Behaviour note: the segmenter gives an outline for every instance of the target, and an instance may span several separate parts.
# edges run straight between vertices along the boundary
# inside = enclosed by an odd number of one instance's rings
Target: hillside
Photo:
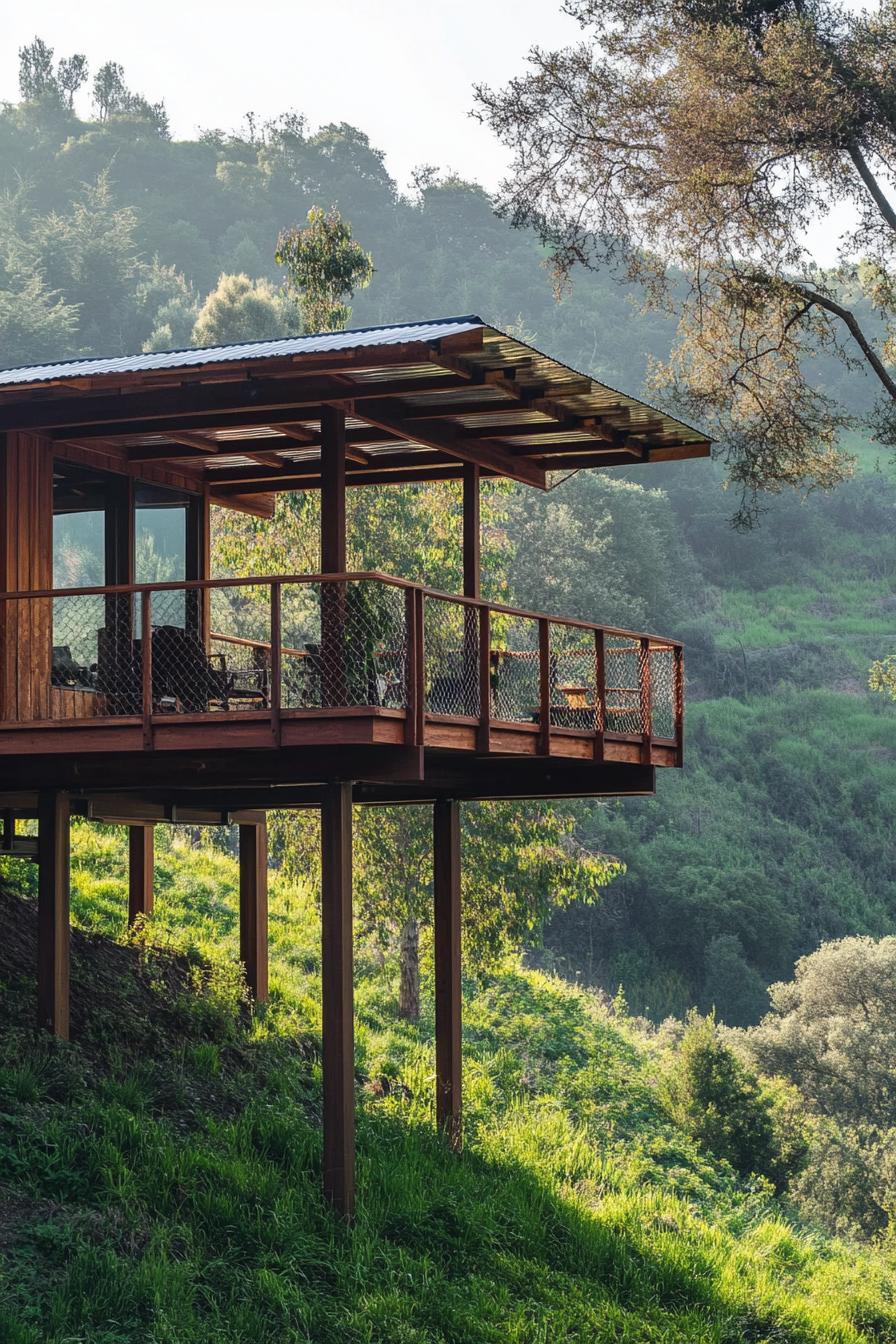
[[[0,896],[0,1011],[6,1024],[0,1054],[0,1338],[12,1344],[193,1344],[295,1340],[484,1343],[570,1340],[718,1344],[884,1341],[896,1337],[893,1270],[877,1252],[854,1250],[799,1228],[769,1192],[740,1182],[675,1128],[657,1100],[657,1045],[632,1021],[588,994],[511,962],[466,996],[466,1152],[460,1161],[448,1155],[432,1133],[432,1020],[411,1027],[394,1017],[395,966],[361,949],[357,961],[360,1214],[351,1238],[326,1210],[319,1196],[318,921],[309,890],[275,879],[272,892],[273,999],[268,1011],[250,1018],[235,974],[236,864],[225,852],[191,847],[188,835],[160,836],[158,913],[143,940],[123,945],[122,835],[113,829],[78,827],[75,846],[74,1042],[67,1047],[32,1034],[34,908],[25,897],[31,870],[11,863]]]
[[[623,473],[579,473],[540,500],[531,491],[486,532],[486,594],[542,609],[683,637],[686,642],[689,753],[683,778],[660,777],[657,800],[575,809],[581,840],[619,857],[628,867],[597,906],[570,909],[547,930],[550,964],[613,992],[621,980],[633,1008],[659,1019],[697,1002],[736,1024],[755,1020],[765,1004],[764,986],[823,940],[852,932],[896,931],[896,890],[889,833],[894,812],[893,711],[866,691],[867,665],[893,647],[896,558],[896,480],[892,459],[865,442],[852,443],[862,472],[830,495],[776,496],[753,534],[737,534],[729,524],[737,500],[723,490],[722,466],[698,461]],[[375,259],[374,283],[355,298],[354,324],[474,311],[612,384],[638,393],[650,358],[667,354],[673,326],[669,315],[642,312],[638,296],[606,274],[585,273],[557,303],[537,241],[496,218],[484,190],[447,174],[425,172],[414,192],[401,191],[362,129],[343,124],[313,129],[299,116],[173,142],[150,116],[84,120],[61,109],[21,103],[0,110],[0,362],[188,344],[199,306],[223,270],[277,283],[273,254],[277,232],[317,203],[338,205]],[[379,500],[367,505],[352,541],[360,564],[438,583],[457,582],[445,556],[460,539],[433,519],[425,489],[390,515]],[[306,568],[312,515],[286,500],[275,528],[271,565]],[[869,395],[863,379],[824,357],[816,369],[820,385],[858,407]],[[242,537],[257,559],[258,537]]]

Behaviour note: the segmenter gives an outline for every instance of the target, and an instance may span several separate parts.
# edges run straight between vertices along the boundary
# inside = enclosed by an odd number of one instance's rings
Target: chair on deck
[[[225,711],[229,710],[234,700],[264,707],[268,702],[268,680],[266,667],[229,668],[224,653],[208,653],[197,631],[176,626],[158,626],[152,630],[152,672],[153,702],[160,707],[174,711],[202,713],[216,706]]]

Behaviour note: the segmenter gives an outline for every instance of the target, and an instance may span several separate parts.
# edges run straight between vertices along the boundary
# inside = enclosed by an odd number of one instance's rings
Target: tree
[[[344,329],[352,311],[347,303],[356,289],[365,288],[373,276],[373,258],[353,240],[351,227],[334,208],[328,211],[315,207],[308,211],[306,227],[293,226],[280,232],[275,255],[277,263],[287,268],[287,285],[295,292],[306,332],[323,332]]]
[[[123,66],[116,62],[107,62],[96,72],[92,89],[93,101],[99,122],[104,123],[115,117],[128,117],[147,122],[161,137],[168,137],[168,118],[163,102],[152,104],[144,96],[129,89],[125,82]]]
[[[896,1126],[896,1080],[892,1069],[896,1051],[896,936],[875,940],[869,937],[851,937],[829,942],[796,963],[794,980],[770,986],[771,1011],[745,1038],[762,1071],[780,1074],[796,1084],[813,1111],[846,1124],[871,1125],[883,1131]]]
[[[473,971],[486,969],[508,952],[537,941],[548,915],[574,901],[593,901],[623,867],[615,858],[585,850],[575,839],[575,818],[570,812],[547,803],[509,804],[467,804],[463,811],[463,931],[465,964]],[[420,1011],[419,936],[432,922],[432,825],[430,809],[421,807],[357,808],[354,821],[355,853],[354,887],[358,925],[383,946],[398,944],[400,971],[399,1014],[415,1021]]]
[[[269,282],[263,279],[254,282],[245,274],[223,274],[204,302],[196,319],[192,334],[193,343],[200,345],[216,345],[263,339],[273,339],[289,335],[293,330],[289,306]]]
[[[478,112],[514,152],[513,170],[502,191],[499,208],[517,225],[534,225],[550,249],[560,283],[577,267],[612,266],[627,279],[644,282],[652,304],[680,304],[677,346],[654,377],[719,440],[732,480],[742,491],[737,520],[748,524],[756,516],[758,491],[838,482],[850,468],[836,448],[842,430],[862,424],[889,445],[896,443],[896,382],[890,368],[896,346],[896,146],[896,9],[849,9],[825,0],[571,0],[566,7],[582,25],[583,41],[565,51],[531,51],[528,71],[500,91],[478,88]],[[843,262],[829,273],[814,262],[806,232],[846,204],[854,214],[854,228],[842,238]],[[810,360],[833,354],[855,375],[848,402],[812,382]],[[877,406],[862,406],[862,373],[878,388]]]
[[[764,1091],[759,1079],[721,1038],[714,1017],[703,1017],[691,1010],[677,1054],[662,1079],[661,1093],[673,1120],[716,1156],[728,1161],[741,1176],[765,1176],[781,1191],[803,1164],[807,1146],[798,1128],[794,1132],[790,1116],[785,1126],[776,1126],[774,1099]]]

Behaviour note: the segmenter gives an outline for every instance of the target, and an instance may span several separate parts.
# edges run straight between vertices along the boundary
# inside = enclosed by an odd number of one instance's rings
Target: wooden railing
[[[552,743],[565,736],[591,736],[598,755],[605,740],[639,744],[646,762],[657,744],[673,748],[676,763],[682,754],[683,647],[675,640],[445,593],[376,572],[361,573],[234,578],[0,594],[0,677],[21,677],[25,662],[34,681],[27,694],[11,695],[9,683],[0,702],[0,725],[90,718],[142,721],[145,746],[152,742],[154,724],[169,716],[268,716],[276,740],[284,717],[365,713],[404,718],[404,741],[415,746],[427,741],[427,724],[475,726],[476,750],[490,751],[495,734],[515,725],[537,734],[541,754],[551,754]]]

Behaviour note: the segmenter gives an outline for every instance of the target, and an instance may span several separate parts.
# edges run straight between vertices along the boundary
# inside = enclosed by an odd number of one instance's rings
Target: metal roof
[[[418,322],[248,342],[237,344],[102,358],[88,358],[49,364],[23,366],[0,371],[0,386],[35,383],[104,375],[194,367],[225,362],[316,354],[414,342],[426,342],[464,333],[487,326],[479,316],[469,315]]]

